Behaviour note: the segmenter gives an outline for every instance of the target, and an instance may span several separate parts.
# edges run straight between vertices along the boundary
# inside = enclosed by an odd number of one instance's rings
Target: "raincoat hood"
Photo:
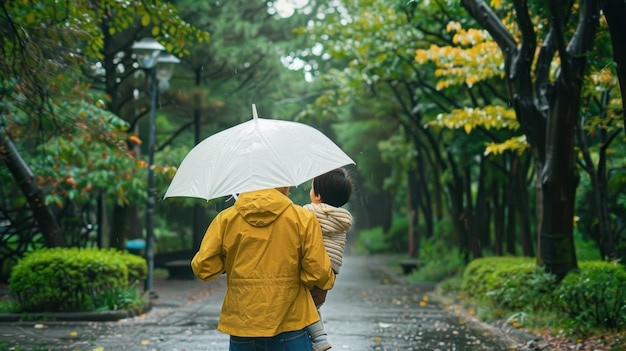
[[[244,193],[239,196],[234,206],[235,208],[248,224],[257,227],[263,227],[269,225],[275,221],[292,203],[290,199],[275,189],[268,189],[252,192]]]

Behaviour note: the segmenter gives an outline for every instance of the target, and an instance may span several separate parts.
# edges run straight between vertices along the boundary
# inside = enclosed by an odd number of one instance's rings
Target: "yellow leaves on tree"
[[[505,151],[514,151],[520,154],[528,150],[529,146],[525,135],[520,135],[522,136],[513,137],[500,143],[496,143],[490,142],[486,144],[485,155],[495,154],[495,155],[503,153]]]
[[[441,78],[437,81],[436,88],[440,90],[456,85],[465,84],[471,87],[479,81],[488,79],[496,76],[504,77],[504,63],[501,52],[486,30],[472,29],[464,30],[458,22],[451,22],[446,26],[447,32],[456,32],[452,39],[456,46],[441,46],[431,45],[428,50],[421,49],[416,50],[415,59],[416,63],[425,64],[430,61],[436,65],[435,76]]]
[[[429,125],[439,127],[453,129],[463,129],[468,135],[474,129],[479,126],[487,129],[502,129],[519,130],[519,123],[516,118],[515,112],[511,109],[500,106],[487,106],[482,108],[470,108],[456,109],[446,114],[439,114],[435,120],[429,122]],[[485,155],[494,154],[500,154],[506,151],[524,152],[529,148],[524,135],[511,138],[500,143],[490,142],[486,144]]]
[[[611,88],[617,85],[617,78],[611,70],[607,67],[603,67],[600,71],[592,71],[589,77],[597,90],[606,89]]]
[[[454,129],[463,128],[468,135],[476,126],[481,126],[487,129],[507,129],[516,130],[520,127],[516,117],[515,112],[511,109],[506,108],[502,106],[487,106],[482,108],[469,108],[455,109],[446,114],[439,114],[435,120],[429,122],[429,125]]]

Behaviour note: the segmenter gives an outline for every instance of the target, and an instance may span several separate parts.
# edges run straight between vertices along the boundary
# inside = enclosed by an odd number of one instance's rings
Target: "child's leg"
[[[318,313],[320,313],[320,321],[317,322],[311,325],[307,328],[312,340],[312,346],[314,351],[324,351],[331,348],[330,342],[329,344],[327,333],[325,331],[324,326],[322,320],[321,314],[318,308]]]

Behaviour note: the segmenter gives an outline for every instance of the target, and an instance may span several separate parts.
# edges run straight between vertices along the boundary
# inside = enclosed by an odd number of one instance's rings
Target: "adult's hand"
[[[323,290],[319,288],[315,285],[311,290],[311,295],[316,306],[318,306],[324,303],[326,299],[326,296],[328,291],[327,290]]]

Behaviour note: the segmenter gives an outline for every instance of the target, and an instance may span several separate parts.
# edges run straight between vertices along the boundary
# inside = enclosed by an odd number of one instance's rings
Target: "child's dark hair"
[[[340,207],[344,205],[349,201],[353,188],[352,182],[346,170],[339,168],[313,178],[313,188],[315,195],[320,195],[323,202],[335,207]]]

